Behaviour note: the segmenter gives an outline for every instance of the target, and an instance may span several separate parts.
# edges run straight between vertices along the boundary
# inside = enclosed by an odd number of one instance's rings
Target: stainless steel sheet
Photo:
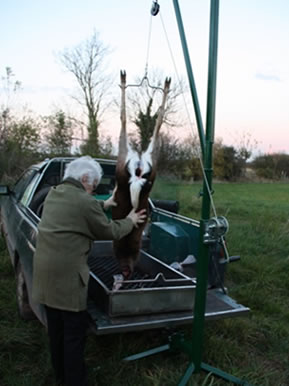
[[[89,258],[90,274],[91,278],[89,288],[89,297],[94,300],[98,306],[106,311],[111,317],[131,315],[140,315],[162,313],[181,311],[192,311],[194,306],[195,288],[195,284],[194,280],[173,269],[147,253],[141,250],[140,256],[133,275],[128,281],[124,281],[122,286],[116,290],[113,289],[113,276],[120,272],[117,260],[111,255],[96,256],[92,254]]]

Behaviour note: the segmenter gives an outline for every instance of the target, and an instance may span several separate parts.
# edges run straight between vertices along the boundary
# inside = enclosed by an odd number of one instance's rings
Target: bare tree
[[[0,102],[0,148],[8,135],[8,126],[11,119],[11,108],[13,103],[12,100],[16,93],[20,89],[21,85],[20,81],[14,79],[15,75],[10,67],[5,67],[5,75],[1,76],[0,91],[0,97],[1,95]]]
[[[74,97],[86,110],[88,121],[87,125],[88,137],[85,143],[82,147],[82,151],[93,156],[98,155],[99,151],[99,131],[100,119],[105,107],[104,98],[111,84],[111,78],[106,74],[104,66],[105,58],[109,52],[108,47],[104,46],[100,40],[98,35],[95,31],[90,38],[76,46],[72,48],[64,50],[60,55],[60,59],[66,70],[73,74],[78,84],[80,91],[80,97]]]

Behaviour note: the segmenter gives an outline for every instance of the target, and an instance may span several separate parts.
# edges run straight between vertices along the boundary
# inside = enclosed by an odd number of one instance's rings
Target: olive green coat
[[[97,200],[86,192],[81,183],[73,179],[69,178],[59,185],[51,189],[45,201],[42,217],[39,225],[33,268],[33,284],[32,297],[33,301],[56,308],[71,311],[80,311],[86,309],[87,299],[87,291],[89,276],[89,268],[87,264],[87,258],[93,240],[119,240],[130,232],[133,228],[133,222],[130,218],[114,221],[108,220],[103,209],[103,202]]]

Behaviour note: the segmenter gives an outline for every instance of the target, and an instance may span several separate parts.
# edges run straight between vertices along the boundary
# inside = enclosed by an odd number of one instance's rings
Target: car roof
[[[47,158],[44,160],[36,164],[34,164],[29,168],[32,168],[40,170],[49,164],[53,162],[70,162],[79,157],[54,157],[52,158]],[[99,158],[95,158],[93,159],[101,164],[116,165],[116,160],[110,159]]]

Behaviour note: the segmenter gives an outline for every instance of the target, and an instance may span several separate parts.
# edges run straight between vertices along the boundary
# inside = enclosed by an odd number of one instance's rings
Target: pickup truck
[[[88,257],[90,272],[88,307],[93,330],[97,335],[184,325],[191,323],[194,317],[193,313],[196,284],[195,262],[198,257],[199,222],[178,214],[178,201],[150,200],[149,221],[143,233],[140,257],[133,277],[120,284],[114,279],[118,272],[117,262],[113,255],[112,241],[95,241]],[[27,169],[12,188],[6,185],[0,185],[1,221],[1,230],[6,242],[12,264],[15,270],[18,306],[20,316],[25,319],[37,318],[46,325],[44,307],[40,304],[34,304],[31,298],[33,271],[33,258],[38,224],[41,218],[43,203],[50,188],[61,182],[66,165],[74,159],[60,157],[46,160]],[[225,265],[220,245],[217,245],[210,259],[205,319],[212,319],[244,315],[248,313],[249,309],[237,303],[228,296],[224,285]],[[106,199],[113,192],[116,161],[97,159],[104,171],[103,177],[96,194],[95,199]]]

